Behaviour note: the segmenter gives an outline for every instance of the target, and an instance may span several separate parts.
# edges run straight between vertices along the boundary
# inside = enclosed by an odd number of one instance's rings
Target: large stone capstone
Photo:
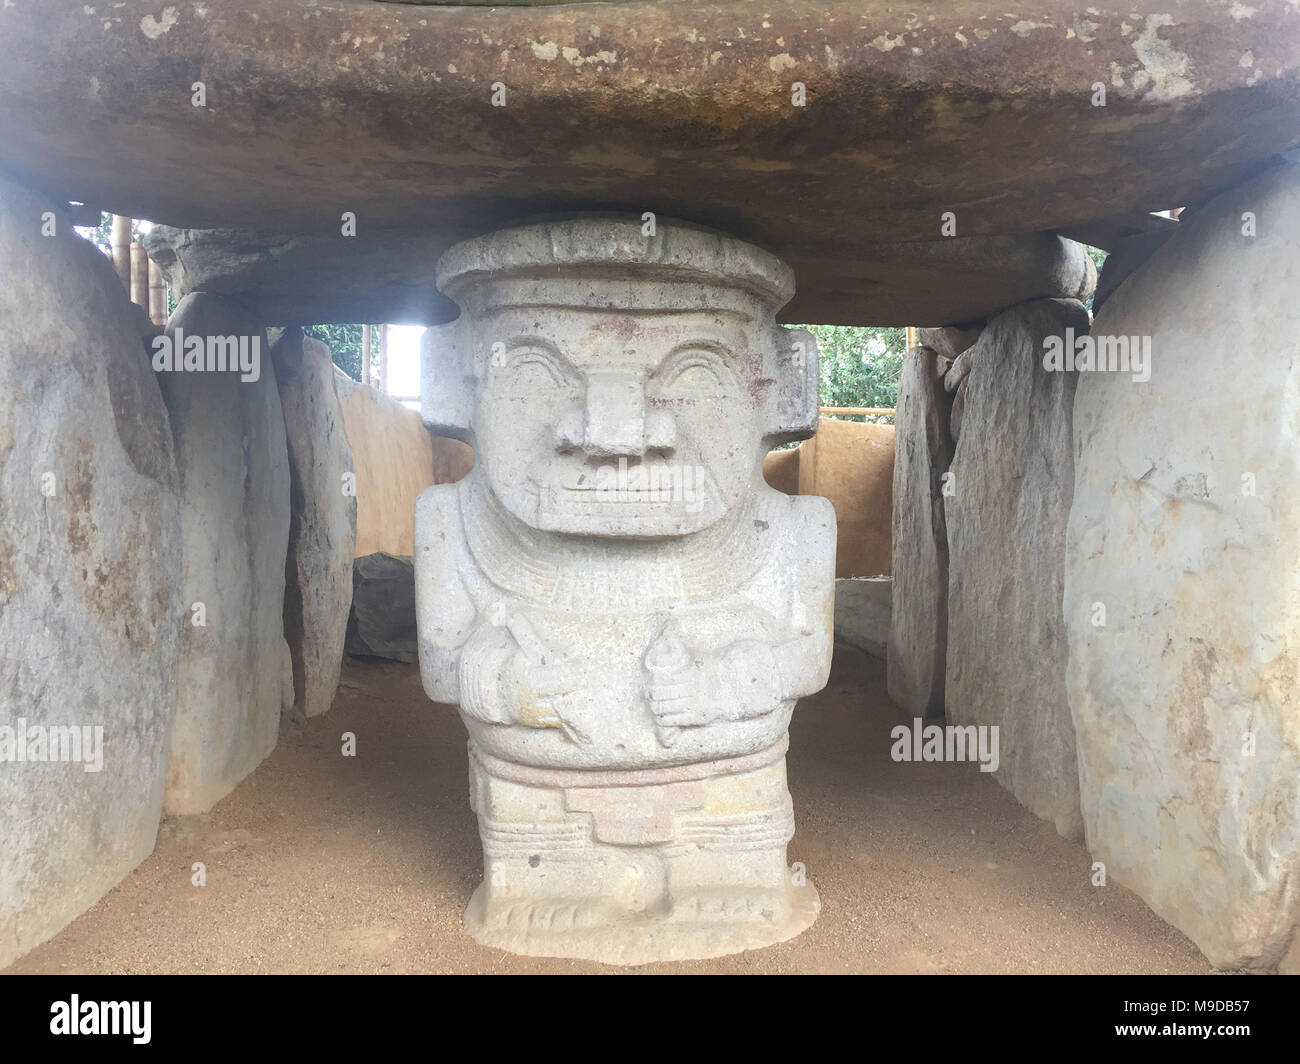
[[[785,264],[749,244],[706,230],[674,225],[646,238],[637,219],[600,218],[508,229],[452,248],[438,264],[439,285],[463,310],[457,322],[426,333],[422,414],[433,431],[472,443],[477,465],[459,484],[432,486],[417,501],[415,562],[421,674],[431,699],[457,704],[470,735],[471,796],[484,846],[484,878],[465,911],[466,928],[481,942],[527,954],[579,957],[629,964],[720,955],[779,942],[806,929],[819,911],[816,890],[785,863],[795,821],[784,770],[788,725],[796,700],[820,689],[828,677],[832,640],[836,518],[826,499],[782,494],[763,483],[761,458],[774,445],[811,435],[817,429],[817,347],[810,333],[778,328],[773,315],[794,291]]]
[[[1074,412],[1075,483],[1068,538],[1064,606],[1069,641],[1068,694],[1078,739],[1082,811],[1089,848],[1113,880],[1138,892],[1159,915],[1184,931],[1218,967],[1300,971],[1300,722],[1295,684],[1300,668],[1300,467],[1300,363],[1295,346],[1300,330],[1300,172],[1286,165],[1225,193],[1195,215],[1112,295],[1095,320],[1092,335],[1118,370],[1080,374]],[[1147,363],[1149,381],[1132,364],[1135,351]]]
[[[168,418],[132,306],[109,262],[42,198],[0,182],[0,557],[0,968],[50,937],[93,904],[153,851],[160,817],[177,682],[178,636],[185,619],[181,595],[181,525],[178,483]]]
[[[445,236],[359,232],[356,238],[186,229],[156,226],[143,238],[151,258],[158,262],[174,293],[211,292],[232,298],[262,322],[289,324],[372,321],[420,324],[443,323],[456,317],[456,306],[435,288],[434,265],[449,243]],[[1083,245],[1050,232],[1021,235],[969,237],[913,242],[863,241],[833,269],[811,256],[799,266],[814,283],[779,314],[782,321],[839,324],[905,325],[911,323],[981,320],[1012,304],[1039,297],[1088,298],[1096,284],[1096,271]]]
[[[8,166],[64,197],[172,225],[366,240],[380,233],[428,236],[439,247],[546,211],[605,209],[679,217],[724,228],[784,258],[801,278],[787,321],[885,323],[870,305],[891,299],[890,274],[867,245],[925,242],[942,258],[947,240],[1071,230],[1080,223],[1198,202],[1295,142],[1300,122],[1300,10],[1289,0],[1173,4],[1156,0],[1081,6],[1064,0],[1007,0],[993,11],[981,0],[909,7],[884,0],[790,0],[770,10],[737,0],[502,8],[269,0],[216,4],[121,0],[119,4],[0,4],[0,134]],[[984,283],[968,262],[961,283]],[[356,237],[342,236],[347,214],[355,217]],[[909,323],[946,324],[911,311]],[[1015,299],[1079,292],[1020,292]]]

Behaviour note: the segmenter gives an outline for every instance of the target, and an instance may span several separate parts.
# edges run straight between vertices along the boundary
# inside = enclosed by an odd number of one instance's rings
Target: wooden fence
[[[159,267],[149,259],[143,246],[138,239],[133,239],[134,220],[128,217],[112,214],[110,246],[113,265],[131,300],[145,309],[153,323],[160,327],[165,326],[168,314],[167,289]]]

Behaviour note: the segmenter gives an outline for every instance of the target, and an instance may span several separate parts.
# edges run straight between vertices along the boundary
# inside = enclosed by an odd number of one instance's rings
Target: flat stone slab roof
[[[801,284],[797,320],[844,321],[881,293],[881,271],[863,260],[891,261],[884,245],[942,241],[943,213],[953,213],[957,238],[1022,235],[1198,202],[1300,139],[1300,6],[1285,0],[1099,3],[1086,8],[1061,0],[951,1],[905,6],[880,0],[788,0],[779,4],[631,2],[514,7],[430,6],[358,0],[150,0],[54,5],[20,0],[0,7],[0,142],[8,171],[59,196],[185,228],[228,228],[298,236],[339,234],[342,211],[355,212],[358,233],[418,236],[437,248],[544,211],[595,209],[662,213],[717,227],[767,248],[792,265]],[[207,106],[192,105],[193,84],[202,81]]]

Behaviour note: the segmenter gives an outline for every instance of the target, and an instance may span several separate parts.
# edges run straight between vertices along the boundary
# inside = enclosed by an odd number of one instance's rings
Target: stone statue
[[[424,349],[423,418],[432,431],[464,440],[475,449],[476,466],[462,482],[427,488],[415,507],[415,556],[421,673],[430,699],[459,705],[469,736],[471,802],[479,818],[486,873],[465,914],[466,928],[481,942],[520,953],[631,963],[722,955],[787,939],[811,925],[820,905],[814,888],[785,864],[794,822],[783,762],[794,701],[825,686],[832,650],[835,518],[827,499],[785,496],[764,484],[761,460],[773,446],[814,434],[818,415],[817,349],[810,333],[777,327],[774,314],[793,296],[793,276],[784,264],[756,247],[708,230],[661,220],[653,236],[637,220],[596,216],[512,228],[454,246],[438,262],[438,286],[462,308],[458,321],[428,331]]]

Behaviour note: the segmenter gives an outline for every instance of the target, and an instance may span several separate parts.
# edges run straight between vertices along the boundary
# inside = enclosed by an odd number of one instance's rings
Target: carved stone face
[[[772,327],[756,328],[754,306],[743,292],[717,294],[708,310],[504,304],[474,318],[473,360],[477,387],[473,420],[477,456],[491,489],[510,513],[530,526],[547,531],[593,536],[656,538],[685,535],[712,525],[753,491],[755,478],[761,475],[763,407],[774,383],[763,371],[774,362]],[[587,301],[600,302],[600,281],[583,285]]]
[[[762,456],[774,444],[811,435],[816,426],[816,346],[810,334],[778,329],[774,315],[793,293],[793,278],[787,266],[756,246],[685,223],[662,221],[654,234],[643,231],[639,220],[604,215],[524,225],[463,242],[448,250],[438,264],[439,287],[462,308],[459,320],[425,333],[422,418],[433,431],[467,440],[476,450],[476,473],[509,514],[537,530],[578,536],[652,540],[689,535],[716,525],[760,492]]]

